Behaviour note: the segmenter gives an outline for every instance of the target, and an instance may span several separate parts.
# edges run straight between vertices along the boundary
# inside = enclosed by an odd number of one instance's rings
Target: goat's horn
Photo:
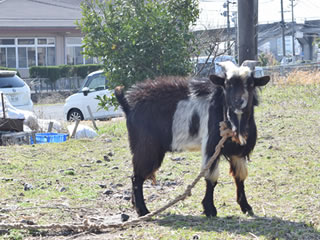
[[[222,68],[224,72],[228,72],[230,70],[235,68],[236,66],[233,62],[229,61],[224,61],[226,62],[220,62],[216,64]]]
[[[241,66],[245,66],[249,67],[252,72],[253,70],[254,72],[255,68],[259,62],[255,60],[245,60],[241,65]]]

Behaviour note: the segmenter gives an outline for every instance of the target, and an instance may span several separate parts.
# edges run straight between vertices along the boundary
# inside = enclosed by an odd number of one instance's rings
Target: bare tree
[[[215,59],[219,56],[227,54],[228,50],[232,49],[233,43],[231,44],[229,48],[221,48],[221,43],[226,40],[223,37],[223,29],[214,31],[214,34],[208,30],[205,30],[198,33],[197,36],[196,46],[195,47],[197,51],[194,51],[197,53],[193,58],[196,67],[194,72],[192,76],[200,76],[207,77],[210,73],[214,72],[214,65]],[[204,62],[200,64],[199,59],[201,56],[205,56],[206,58]],[[205,74],[202,73],[205,68],[207,70]]]

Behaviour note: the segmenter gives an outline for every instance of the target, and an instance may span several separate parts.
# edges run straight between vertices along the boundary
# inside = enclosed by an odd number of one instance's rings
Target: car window
[[[90,90],[91,91],[98,91],[106,89],[106,79],[104,75],[102,74],[98,74],[91,77],[87,86]]]
[[[14,76],[0,76],[0,88],[13,88],[24,87],[25,85],[24,81],[17,76],[16,75]]]

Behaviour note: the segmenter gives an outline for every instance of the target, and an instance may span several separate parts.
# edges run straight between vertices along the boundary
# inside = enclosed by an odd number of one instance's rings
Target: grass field
[[[202,213],[201,201],[205,190],[204,180],[200,182],[192,192],[192,196],[174,206],[152,220],[127,229],[110,231],[100,234],[86,234],[74,236],[69,232],[7,230],[3,228],[0,238],[7,239],[320,239],[320,85],[268,85],[261,93],[261,104],[255,111],[259,135],[256,147],[248,164],[249,176],[246,182],[247,197],[255,213],[254,217],[243,215],[235,200],[235,186],[232,178],[228,174],[228,162],[221,161],[220,177],[215,193],[215,201],[218,212],[217,218],[206,218]],[[111,122],[100,122],[100,136],[92,140],[69,140],[65,143],[27,146],[0,147],[0,222],[32,222],[37,224],[60,223],[78,223],[88,219],[93,222],[120,222],[120,213],[126,213],[131,219],[137,217],[130,202],[131,186],[131,157],[128,145],[125,120]],[[145,199],[150,210],[155,210],[182,192],[199,172],[201,160],[199,152],[188,153],[168,153],[157,176],[157,183],[154,187],[149,181],[145,185]]]

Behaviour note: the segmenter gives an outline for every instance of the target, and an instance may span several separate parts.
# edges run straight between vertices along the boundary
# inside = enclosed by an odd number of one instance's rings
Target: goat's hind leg
[[[143,184],[146,179],[153,177],[155,172],[160,166],[164,157],[165,153],[159,149],[154,147],[157,144],[152,144],[153,147],[144,146],[139,148],[139,151],[136,151],[133,156],[133,162],[134,174],[132,178],[132,202],[139,216],[143,216],[149,213],[149,211],[146,206],[143,193]]]
[[[206,191],[204,199],[202,200],[202,204],[204,209],[204,213],[205,213],[207,217],[214,217],[217,215],[217,211],[215,206],[214,203],[214,189],[217,184],[217,180],[219,175],[219,170],[218,166],[219,162],[219,159],[216,159],[212,165],[209,171],[207,172],[205,176],[206,186]]]
[[[132,203],[136,210],[139,216],[143,216],[149,213],[149,212],[145,204],[143,193],[143,184],[145,180],[143,177],[136,175],[131,178],[132,180]]]
[[[237,201],[243,213],[247,213],[251,216],[255,215],[254,214],[252,208],[248,203],[246,197],[244,186],[244,182],[247,177],[248,173],[246,163],[246,159],[242,157],[232,156],[230,160],[230,172],[233,176],[236,184],[237,190]]]

